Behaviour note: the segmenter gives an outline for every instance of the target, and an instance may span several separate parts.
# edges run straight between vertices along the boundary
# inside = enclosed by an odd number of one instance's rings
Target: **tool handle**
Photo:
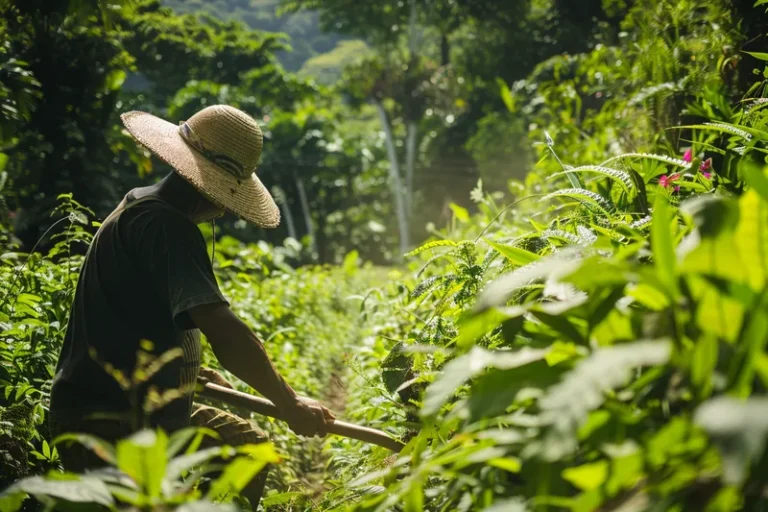
[[[258,414],[282,420],[278,408],[268,400],[211,383],[206,383],[200,394],[205,397],[254,412]],[[374,429],[336,420],[328,429],[329,433],[361,441],[383,447],[399,454],[404,445],[384,432]]]

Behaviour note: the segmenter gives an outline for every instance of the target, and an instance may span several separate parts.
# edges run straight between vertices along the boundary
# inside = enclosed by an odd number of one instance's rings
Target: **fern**
[[[690,167],[691,163],[684,160],[662,155],[647,153],[627,153],[613,157],[601,163],[600,166],[602,167],[618,160],[627,159],[645,159],[658,161],[679,167],[686,168]]]
[[[481,311],[504,304],[516,290],[537,280],[556,275],[566,275],[578,268],[581,263],[581,250],[574,248],[566,248],[556,253],[548,256],[527,265],[520,267],[509,273],[505,274],[488,284],[478,299],[474,311]]]
[[[695,129],[707,131],[713,131],[725,134],[728,134],[736,136],[747,141],[751,141],[753,134],[748,131],[745,126],[738,127],[731,124],[719,122],[708,122],[708,123],[680,126],[677,128]]]
[[[421,282],[412,290],[411,294],[411,298],[417,298],[421,296],[431,289],[438,281],[444,279],[444,275],[439,275],[430,277]]]
[[[543,199],[543,201],[559,197],[566,197],[574,199],[587,206],[591,206],[596,208],[606,216],[610,216],[614,211],[615,209],[611,202],[606,199],[602,196],[594,192],[585,189],[575,188],[570,188],[557,191],[547,195]]]
[[[568,172],[574,173],[589,172],[597,173],[610,178],[619,183],[625,191],[629,191],[633,186],[631,177],[627,172],[606,167],[600,166],[589,165],[585,166],[582,166],[570,169]],[[565,174],[565,172],[560,172],[552,175],[553,178]]]
[[[632,370],[641,367],[665,365],[671,356],[671,343],[665,340],[659,341],[639,341],[633,343],[598,349],[580,363],[571,371],[539,401],[542,422],[553,427],[548,437],[551,442],[544,442],[545,459],[560,458],[566,452],[575,447],[575,432],[579,426],[583,424],[590,412],[603,404],[605,393],[626,384],[632,376]]]
[[[571,243],[577,245],[581,243],[581,239],[576,235],[567,232],[562,230],[552,229],[548,229],[542,232],[541,231],[541,236],[548,239],[553,238],[561,239]]]
[[[594,232],[587,228],[579,224],[576,229],[578,233],[581,243],[585,245],[591,245],[597,241],[597,237]]]
[[[646,227],[650,224],[652,220],[652,216],[645,216],[643,218],[633,222],[630,225],[631,228],[636,229],[641,229]]]
[[[421,246],[406,254],[405,257],[412,257],[422,253],[422,252],[439,247],[455,247],[459,245],[451,240],[437,240],[435,241],[429,242]]]
[[[433,263],[442,258],[446,256],[446,253],[442,253],[434,256],[427,261],[417,273],[415,277],[420,278],[423,274]]]

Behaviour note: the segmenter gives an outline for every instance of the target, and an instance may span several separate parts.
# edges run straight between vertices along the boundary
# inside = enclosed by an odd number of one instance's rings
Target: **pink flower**
[[[705,172],[703,171],[708,171],[711,169],[712,165],[712,159],[710,158],[701,163],[700,167],[700,171]]]
[[[674,181],[679,179],[680,178],[680,174],[676,173],[668,176],[666,175],[662,175],[659,179],[659,185],[666,188],[667,187],[671,185]],[[675,190],[675,191],[680,188],[678,186]]]
[[[702,175],[707,179],[711,179],[712,173],[710,172],[702,172]]]
[[[692,148],[688,148],[690,149],[686,150],[683,156],[683,160],[686,162],[692,162]]]

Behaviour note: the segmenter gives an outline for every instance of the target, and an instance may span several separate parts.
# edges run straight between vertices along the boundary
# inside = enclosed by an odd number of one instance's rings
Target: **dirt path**
[[[318,439],[311,439],[306,447],[311,461],[308,470],[303,476],[301,480],[307,496],[315,505],[321,500],[326,488],[328,454],[322,449],[326,440]],[[338,374],[334,373],[329,380],[327,390],[322,399],[323,404],[327,406],[337,417],[341,418],[346,408],[347,391]],[[316,505],[312,509],[321,510]]]

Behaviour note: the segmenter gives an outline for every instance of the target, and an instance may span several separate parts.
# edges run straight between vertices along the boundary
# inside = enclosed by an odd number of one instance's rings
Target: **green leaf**
[[[445,239],[447,240],[437,240],[429,242],[406,254],[405,257],[412,257],[417,255],[428,250],[440,247],[456,247],[458,244],[452,240]]]
[[[550,179],[569,173],[595,173],[609,178],[619,184],[625,192],[629,192],[633,187],[633,180],[629,173],[619,170],[603,166],[587,165],[569,169],[569,170],[553,174]]]
[[[129,438],[119,441],[117,445],[117,463],[119,468],[131,477],[144,491],[147,496],[153,498],[160,497],[163,480],[168,462],[167,454],[168,438],[162,430],[153,431],[149,430],[144,430],[134,434]]]
[[[513,113],[517,110],[516,108],[514,96],[513,96],[509,87],[505,81],[498,77],[496,80],[500,90],[500,94],[503,101],[509,112]]]
[[[518,458],[512,457],[505,457],[503,458],[495,458],[491,459],[486,462],[488,465],[502,469],[509,472],[515,473],[519,473],[522,466],[521,462]]]
[[[283,492],[265,497],[260,503],[266,508],[284,504],[291,502],[294,500],[302,500],[305,496],[305,494],[301,492]]]
[[[422,415],[429,416],[436,414],[445,402],[453,395],[457,388],[467,381],[483,372],[488,368],[509,369],[529,364],[544,358],[546,351],[527,348],[514,352],[506,351],[491,351],[478,347],[474,347],[470,352],[451,361],[447,364],[440,375],[426,390],[422,411]]]
[[[700,396],[706,397],[711,393],[712,387],[712,376],[717,364],[718,356],[718,344],[717,339],[713,336],[700,336],[695,343],[691,363],[691,381],[699,390]]]
[[[768,179],[763,168],[755,165],[743,165],[743,172],[745,180],[760,196],[764,201],[768,202]]]
[[[760,52],[755,52],[743,51],[743,53],[745,53],[759,60],[764,61],[768,61],[768,53]],[[759,3],[755,5],[760,5]]]
[[[127,75],[125,71],[119,69],[115,69],[108,74],[105,79],[105,86],[107,90],[111,91],[115,91],[119,89],[122,85],[126,79]]]
[[[486,242],[494,249],[501,254],[511,262],[516,265],[525,265],[533,262],[539,259],[539,255],[523,249],[509,245],[501,244],[485,239]]]
[[[454,203],[450,203],[449,205],[455,216],[460,222],[468,222],[470,218],[468,210]]]
[[[739,200],[739,222],[734,234],[736,245],[740,258],[740,262],[744,267],[744,272],[752,289],[757,291],[762,290],[765,285],[768,271],[768,203],[762,200],[756,191],[750,189]]]
[[[471,387],[468,403],[471,423],[484,418],[494,417],[505,412],[507,408],[514,404],[521,392],[525,390],[535,390],[539,394],[541,389],[545,389],[557,382],[566,368],[566,365],[552,366],[542,360],[507,370],[492,370],[478,377]]]
[[[83,434],[77,434],[67,433],[59,436],[51,442],[55,445],[64,443],[75,442],[81,444],[107,463],[113,466],[117,464],[117,460],[114,447],[105,441],[94,436]]]
[[[545,278],[549,278],[555,281],[570,275],[581,266],[581,254],[576,248],[565,248],[551,255],[546,256],[536,261],[505,274],[488,284],[478,298],[474,310],[478,312],[506,303],[512,293],[516,290],[532,282]]]
[[[234,454],[234,449],[224,446],[216,446],[173,458],[168,464],[166,471],[163,477],[163,489],[165,493],[169,493],[173,483],[185,473],[198,466],[216,457],[223,456],[228,456]]]
[[[3,494],[5,496],[20,493],[25,493],[36,497],[47,496],[75,503],[93,503],[110,507],[115,504],[112,496],[104,483],[95,477],[83,476],[74,478],[58,479],[45,478],[41,476],[35,476],[20,480],[9,487]]]
[[[591,209],[607,217],[611,216],[615,209],[609,200],[594,192],[580,188],[571,188],[557,191],[549,194],[542,198],[543,202],[555,198],[567,198],[574,199]]]
[[[358,268],[359,252],[356,250],[351,250],[345,257],[342,264],[342,267],[348,275],[354,275]]]
[[[605,460],[601,460],[594,463],[585,464],[581,466],[565,469],[562,473],[563,478],[581,490],[589,491],[597,489],[604,484],[608,476],[609,463]]]
[[[237,451],[245,456],[238,457],[228,464],[219,478],[213,483],[207,496],[210,499],[219,499],[232,493],[239,493],[267,464],[280,461],[271,443],[263,443],[256,445],[246,445],[238,447]]]
[[[735,395],[744,398],[750,396],[757,369],[759,355],[764,352],[768,337],[768,297],[763,293],[761,303],[750,312],[750,316],[740,342],[737,346],[737,354],[733,359],[731,375],[732,390]]]
[[[768,398],[754,397],[744,401],[725,396],[721,396],[704,403],[696,411],[694,421],[707,432],[719,448],[722,459],[723,479],[727,484],[740,485],[748,475],[748,466],[756,461],[763,455],[768,434]]]
[[[573,370],[568,373],[559,384],[549,389],[546,396],[539,400],[542,421],[552,426],[544,443],[543,457],[547,460],[556,460],[575,449],[577,430],[587,419],[590,412],[600,406],[604,400],[604,393],[626,384],[632,375],[632,370],[639,367],[663,365],[667,363],[671,354],[671,343],[665,340],[658,341],[639,341],[595,350],[592,355],[580,361]]]
[[[651,240],[656,270],[661,280],[667,288],[672,298],[679,296],[679,291],[677,279],[677,265],[674,244],[674,234],[672,224],[674,217],[670,206],[665,197],[658,193],[654,207],[651,234]]]

